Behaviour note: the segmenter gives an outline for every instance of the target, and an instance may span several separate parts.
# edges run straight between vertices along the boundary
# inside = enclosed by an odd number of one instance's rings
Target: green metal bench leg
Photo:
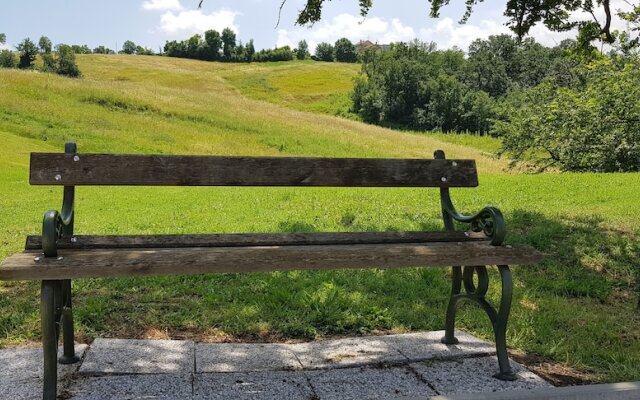
[[[449,345],[459,343],[454,334],[455,318],[458,302],[465,300],[472,300],[479,304],[487,314],[492,324],[496,343],[496,351],[499,367],[499,372],[493,376],[499,380],[512,381],[517,379],[511,368],[506,345],[506,331],[512,298],[512,284],[511,273],[507,265],[498,266],[501,277],[502,289],[500,305],[498,312],[485,298],[489,282],[485,266],[465,267],[463,274],[460,267],[453,267],[452,278],[452,291],[447,311],[445,327],[445,336],[441,339],[442,343]],[[477,288],[473,280],[474,272],[478,277],[478,283]],[[462,284],[464,284],[465,293],[461,293]]]
[[[43,355],[44,361],[43,400],[55,400],[57,395],[57,353],[59,333],[59,308],[62,304],[61,298],[60,281],[44,280],[41,286],[41,315],[42,335]]]
[[[63,355],[57,360],[62,364],[72,364],[81,360],[75,353],[74,338],[74,325],[72,307],[72,299],[71,280],[64,280],[61,282],[63,299],[62,320],[63,342]]]
[[[501,300],[496,320],[493,324],[496,343],[496,348],[500,372],[494,375],[497,379],[508,381],[512,381],[517,379],[511,368],[507,351],[506,338],[506,331],[512,300],[512,289],[513,289],[511,272],[507,265],[498,266],[501,278]]]
[[[455,265],[452,269],[452,291],[447,309],[445,327],[445,335],[441,340],[442,343],[449,345],[457,344],[459,343],[458,339],[454,336],[455,322],[455,318],[459,297],[457,297],[461,292],[462,274],[461,267]]]

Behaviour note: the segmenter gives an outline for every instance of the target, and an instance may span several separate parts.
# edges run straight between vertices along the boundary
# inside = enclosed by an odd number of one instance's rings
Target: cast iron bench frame
[[[390,159],[184,156],[95,154],[78,154],[75,143],[66,143],[64,153],[31,153],[30,184],[35,185],[63,185],[64,189],[62,211],[47,211],[44,216],[41,236],[29,236],[23,253],[8,257],[0,268],[0,280],[41,280],[41,315],[44,362],[43,399],[56,399],[57,385],[57,363],[70,364],[79,361],[74,348],[74,329],[71,295],[71,279],[100,277],[268,271],[302,269],[389,268],[424,266],[452,266],[452,290],[446,314],[445,335],[441,341],[447,345],[459,343],[454,334],[455,316],[458,302],[465,300],[476,301],[487,314],[494,329],[499,370],[495,377],[502,380],[517,379],[509,364],[506,341],[506,329],[512,298],[512,279],[509,265],[538,263],[542,258],[542,254],[527,246],[505,246],[506,227],[502,212],[490,205],[474,215],[465,216],[455,210],[449,194],[449,187],[474,187],[479,184],[474,160],[447,160],[440,149],[434,153],[435,159]],[[334,186],[357,187],[439,187],[445,232],[378,232],[162,235],[74,236],[74,198],[76,185],[233,186]],[[485,297],[489,286],[488,265],[497,265],[502,285],[500,303],[497,310]],[[56,360],[61,327],[63,334],[63,356]],[[455,221],[470,224],[467,232],[455,231]]]

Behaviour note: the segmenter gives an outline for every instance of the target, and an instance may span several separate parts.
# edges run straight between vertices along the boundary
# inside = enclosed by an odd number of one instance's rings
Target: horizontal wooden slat
[[[489,240],[484,234],[471,232],[436,232],[334,232],[292,233],[212,234],[162,235],[80,235],[69,238],[60,239],[57,244],[59,249],[99,249],[128,248],[165,248],[264,246],[304,245],[355,244],[410,243],[480,241]],[[42,236],[27,236],[25,250],[42,250]]]
[[[185,156],[153,155],[79,154],[50,153],[31,153],[30,184],[35,185],[140,185],[163,186],[342,186],[365,187],[474,187],[478,185],[477,173],[474,160],[341,158],[257,157]]]
[[[79,278],[215,273],[276,271],[289,270],[359,268],[392,268],[418,266],[479,265],[510,264],[529,264],[541,261],[542,255],[534,249],[524,246],[517,247],[493,246],[486,243],[466,242],[462,243],[338,245],[306,246],[219,247],[199,248],[83,250],[60,250],[58,258],[41,258],[38,252],[27,252],[8,257],[0,267],[0,280],[72,279]]]

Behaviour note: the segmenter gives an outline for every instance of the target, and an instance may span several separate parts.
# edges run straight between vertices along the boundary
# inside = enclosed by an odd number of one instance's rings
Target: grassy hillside
[[[471,213],[490,202],[504,210],[510,229],[509,243],[529,243],[551,255],[541,266],[516,268],[516,291],[509,333],[510,346],[575,367],[602,381],[640,379],[640,315],[635,307],[638,300],[640,219],[637,215],[638,174],[558,174],[524,175],[504,171],[507,162],[485,155],[493,144],[479,139],[392,131],[329,115],[342,109],[354,65],[299,63],[242,66],[166,58],[91,55],[79,58],[83,80],[73,80],[41,73],[0,70],[0,138],[4,144],[0,164],[0,259],[21,249],[25,235],[38,233],[43,211],[60,206],[61,192],[58,188],[30,187],[27,182],[29,151],[61,151],[65,140],[76,140],[81,152],[394,157],[430,157],[435,149],[444,149],[450,157],[478,159],[481,186],[453,191],[460,210]],[[81,339],[97,336],[191,336],[210,341],[237,338],[269,340],[367,332],[442,329],[449,286],[446,269],[408,269],[389,271],[339,271],[75,281],[77,324]],[[440,227],[437,191],[422,189],[243,188],[79,188],[77,196],[77,233],[116,233],[410,230]],[[38,340],[37,283],[0,283],[0,346]],[[492,334],[485,317],[473,307],[463,308],[460,327],[489,339]],[[494,298],[499,287],[490,288]]]

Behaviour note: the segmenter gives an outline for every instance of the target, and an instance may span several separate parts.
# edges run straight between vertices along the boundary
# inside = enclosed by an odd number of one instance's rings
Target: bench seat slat
[[[158,235],[75,235],[73,241],[69,238],[59,239],[57,245],[58,249],[88,249],[137,248],[173,248],[196,247],[229,247],[254,246],[314,245],[349,244],[417,243],[442,242],[487,241],[488,237],[481,233],[467,232],[409,231],[407,232],[328,232],[296,233],[204,234]],[[25,250],[42,250],[42,237],[38,235],[27,236]]]
[[[475,242],[432,243],[332,245],[225,247],[156,249],[59,250],[59,258],[36,258],[39,252],[27,252],[8,257],[0,267],[0,280],[13,280],[67,279],[105,277],[216,273],[281,271],[286,270],[363,268],[393,268],[419,266],[522,264],[536,263],[542,260],[542,254],[527,246],[507,247]]]
[[[475,160],[413,159],[331,158],[289,157],[246,157],[92,154],[31,153],[30,184],[35,185],[116,185],[188,186],[340,186],[363,187],[474,187],[478,185]]]

